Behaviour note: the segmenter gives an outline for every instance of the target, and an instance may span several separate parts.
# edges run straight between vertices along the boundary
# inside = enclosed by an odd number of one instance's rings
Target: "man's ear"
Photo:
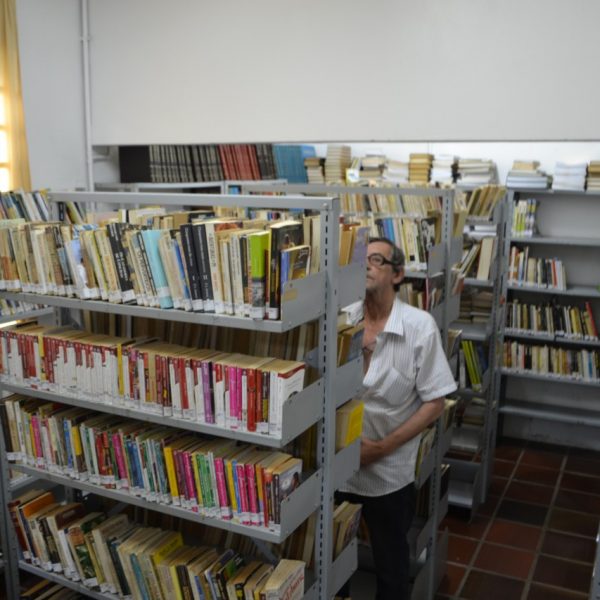
[[[404,267],[400,267],[399,270],[394,273],[393,280],[393,284],[395,285],[401,283],[404,278],[405,270],[404,272]]]

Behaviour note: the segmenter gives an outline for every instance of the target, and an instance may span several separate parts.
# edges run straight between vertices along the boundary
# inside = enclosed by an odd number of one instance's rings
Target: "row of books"
[[[4,401],[3,418],[6,422],[8,459],[57,474],[88,482],[102,488],[119,490],[152,502],[176,506],[212,518],[278,531],[281,523],[281,504],[301,483],[303,460],[286,453],[259,449],[247,444],[238,445],[234,440],[211,439],[166,427],[41,401],[19,395],[14,395]]]
[[[463,252],[461,260],[457,267],[463,276],[485,281],[490,279],[491,269],[497,246],[497,238],[494,236],[483,237],[480,241],[468,242],[463,248]]]
[[[42,305],[0,298],[0,317],[17,316],[43,308]]]
[[[204,182],[228,180],[243,180],[276,179],[276,173],[273,148],[272,144],[210,144],[208,145],[160,145],[138,146],[119,146],[119,155],[120,181],[126,183],[154,182],[158,183],[173,182]]]
[[[506,187],[498,185],[485,185],[475,189],[469,194],[466,208],[468,216],[483,220],[489,220],[492,216],[492,214],[498,203],[504,196],[506,192]]]
[[[508,276],[509,284],[527,286],[565,290],[567,289],[567,283],[565,266],[561,260],[556,258],[537,258],[529,256],[530,249],[528,245],[521,249],[515,246],[511,246]]]
[[[539,203],[536,199],[530,198],[528,199],[522,199],[518,200],[514,208],[511,235],[514,237],[532,237],[536,232],[536,214]]]
[[[518,371],[526,371],[546,375],[551,375],[588,381],[600,381],[600,355],[599,351],[582,349],[576,350],[568,349],[546,345],[533,345],[513,341],[504,343],[503,361],[506,368]]]
[[[96,225],[20,224],[0,229],[0,289],[106,300],[117,303],[135,303],[146,306],[231,314],[256,318],[278,318],[282,285],[288,280],[303,277],[318,268],[320,225],[318,216],[286,221],[241,220],[233,218],[209,219],[183,224],[177,229],[150,229],[126,223],[109,223],[105,228]]]
[[[563,337],[570,339],[598,340],[598,332],[590,302],[585,302],[583,307],[568,305],[562,306],[555,302],[543,304],[532,304],[522,303],[517,300],[514,300],[507,305],[506,316],[506,332],[526,332]]]
[[[19,327],[5,328],[0,331],[0,376],[9,382],[87,399],[94,402],[136,409],[163,416],[173,416],[191,421],[212,424],[229,429],[255,431],[277,437],[281,436],[283,406],[289,397],[304,389],[306,367],[302,362],[217,352],[209,349],[195,349],[154,340],[139,340],[95,334],[75,329],[32,324]]]
[[[103,511],[89,512],[82,503],[58,503],[52,491],[32,490],[11,502],[9,507],[25,560],[47,571],[59,574],[92,590],[136,600],[168,600],[174,598],[217,600],[262,599],[266,600],[301,599],[304,592],[305,562],[296,560],[282,559],[275,565],[254,559],[247,559],[237,550],[204,544],[187,545],[181,532],[157,527],[140,526],[124,513],[109,516]]]
[[[433,187],[431,196],[419,196],[408,194],[399,195],[393,193],[392,187],[389,194],[379,193],[370,193],[368,187],[357,187],[357,192],[340,194],[341,213],[348,215],[364,214],[405,216],[418,216],[423,217],[434,216],[442,213],[442,204],[439,196],[436,196]],[[411,187],[409,184],[402,187]]]
[[[27,221],[46,221],[50,220],[50,211],[45,192],[39,191],[26,192],[21,190],[0,193],[0,219],[4,220],[21,218]]]
[[[62,585],[45,579],[41,579],[34,584],[28,581],[21,585],[21,590],[19,600],[82,600],[83,596],[76,591],[66,588]]]
[[[458,365],[459,373],[459,387],[462,389],[470,389],[476,392],[482,391],[483,380],[488,368],[487,356],[482,344],[463,339],[461,342]]]
[[[470,323],[481,323],[486,324],[490,322],[493,302],[493,293],[485,290],[479,290],[475,288],[469,288],[461,294],[460,305],[459,322]]]
[[[444,298],[441,282],[429,278],[419,281],[409,282],[405,281],[401,283],[397,295],[405,303],[425,311],[430,311],[437,306],[441,304]]]

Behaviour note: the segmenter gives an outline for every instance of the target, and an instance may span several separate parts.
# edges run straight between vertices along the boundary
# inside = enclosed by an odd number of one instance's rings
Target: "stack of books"
[[[397,184],[406,184],[409,180],[409,163],[397,160],[387,159],[383,172],[383,180],[389,182]]]
[[[433,161],[430,179],[431,182],[446,185],[452,184],[456,180],[457,170],[457,157],[449,155],[437,155]]]
[[[369,181],[376,180],[380,180],[386,163],[386,157],[383,155],[374,155],[368,155],[360,159],[360,169],[359,173],[360,179]]]
[[[426,153],[411,153],[409,159],[409,182],[416,184],[427,184],[430,180],[430,173],[434,155]]]
[[[480,186],[497,182],[497,170],[496,165],[493,160],[479,159],[464,159],[460,158],[458,162],[458,175],[457,184],[468,187],[473,186]]]
[[[324,184],[325,182],[324,170],[325,158],[316,157],[309,157],[304,159],[304,165],[306,169],[307,177],[309,184]]]
[[[521,189],[547,189],[550,179],[546,173],[539,168],[539,161],[534,161],[514,160],[512,168],[508,173],[506,183],[507,187]]]
[[[526,199],[520,199],[514,207],[513,216],[512,228],[511,232],[513,237],[532,237],[536,232],[536,214],[539,202],[535,199],[530,198]]]
[[[493,302],[493,292],[481,291],[469,287],[468,291],[462,292],[460,305],[459,322],[488,324],[490,321]]]
[[[600,191],[600,161],[591,161],[588,168],[587,186],[587,190],[590,191],[596,192]]]
[[[346,170],[351,167],[352,162],[351,153],[351,147],[347,145],[328,145],[325,163],[325,181],[329,184],[344,184],[346,180]]]
[[[584,191],[585,187],[587,170],[587,162],[565,162],[559,161],[556,163],[552,186],[552,189],[566,191]]]

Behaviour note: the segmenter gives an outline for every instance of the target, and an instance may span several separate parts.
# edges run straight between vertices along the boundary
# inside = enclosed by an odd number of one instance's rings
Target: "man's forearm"
[[[444,398],[439,398],[422,404],[416,412],[405,422],[380,441],[383,446],[383,451],[385,455],[389,454],[422,432],[428,425],[436,420],[442,413],[444,409]]]

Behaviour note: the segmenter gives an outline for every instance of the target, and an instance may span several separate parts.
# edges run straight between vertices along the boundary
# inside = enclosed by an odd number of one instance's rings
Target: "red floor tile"
[[[448,561],[456,563],[469,564],[478,545],[478,541],[474,539],[450,534],[448,540]]]
[[[535,551],[537,547],[541,534],[541,528],[535,527],[513,522],[497,519],[492,524],[487,534],[486,539],[487,542],[504,545],[531,551]]]
[[[564,456],[563,452],[558,453],[536,450],[525,449],[522,455],[520,463],[529,465],[558,470],[562,464]]]
[[[564,489],[560,489],[558,492],[554,502],[555,506],[566,509],[594,514],[600,514],[600,496],[591,494],[582,493]]]
[[[560,588],[552,587],[533,582],[531,586],[526,600],[587,600],[588,596],[585,594],[574,592]]]
[[[553,469],[543,468],[539,466],[525,464],[521,463],[517,468],[514,475],[514,479],[531,483],[541,484],[549,486],[554,486],[558,480],[559,474],[559,470]]]
[[[600,495],[600,477],[595,477],[576,474],[565,472],[562,478],[560,487],[563,489],[567,489],[575,491]]]
[[[447,564],[447,568],[438,590],[438,594],[447,595],[453,598],[461,584],[466,571],[466,568],[462,566],[453,564]]]
[[[565,466],[565,471],[596,476],[600,476],[600,453],[598,453],[598,458],[594,459],[576,456],[568,456]]]
[[[548,526],[549,529],[589,537],[595,537],[598,530],[598,516],[594,515],[585,514],[554,508],[551,513]]]
[[[460,593],[460,598],[464,598],[468,600],[512,600],[520,598],[525,584],[525,582],[498,575],[472,570],[469,574]]]
[[[482,545],[474,563],[474,567],[484,570],[519,579],[527,579],[530,570],[534,560],[535,554],[532,552],[491,544],[486,542]]]
[[[558,558],[541,555],[538,559],[533,576],[534,581],[555,586],[569,590],[585,593],[589,590],[592,573],[592,566],[563,560]]]
[[[546,531],[540,553],[544,554],[592,564],[594,562],[596,549],[596,543],[595,539],[576,536],[554,531]]]
[[[448,528],[450,533],[453,534],[478,540],[482,538],[486,529],[488,526],[490,521],[489,517],[482,515],[476,515],[469,521],[449,514],[444,519],[440,527],[441,529]]]
[[[495,495],[501,495],[504,491],[505,487],[509,480],[508,478],[494,476],[492,478],[489,490],[489,493]]]
[[[523,447],[512,444],[500,444],[495,450],[495,458],[514,462],[518,461],[523,451]]]
[[[493,468],[493,475],[507,478],[511,475],[513,471],[515,466],[515,462],[497,459],[495,458]]]
[[[520,522],[526,524],[536,526],[542,526],[545,520],[547,511],[547,507],[504,499],[501,503],[496,514],[497,518]]]
[[[494,495],[489,494],[487,500],[477,508],[477,513],[482,515],[489,516],[493,515],[500,501],[500,496]]]
[[[549,486],[529,483],[521,481],[512,481],[505,492],[505,497],[515,500],[536,504],[549,505],[552,499],[554,488]]]

